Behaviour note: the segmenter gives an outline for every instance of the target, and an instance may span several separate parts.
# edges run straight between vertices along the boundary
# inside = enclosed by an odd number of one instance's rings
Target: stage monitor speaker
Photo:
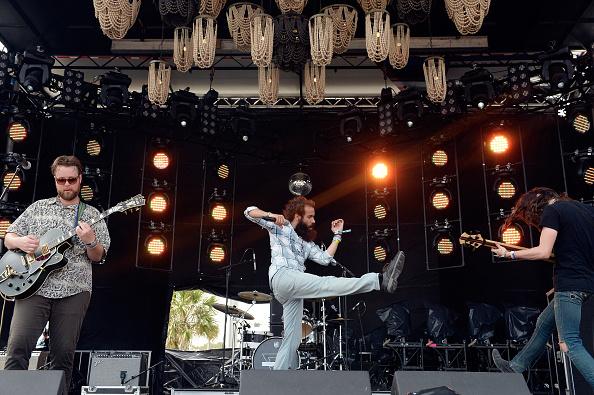
[[[89,386],[117,386],[121,385],[136,386],[147,386],[148,380],[147,373],[140,374],[145,371],[148,366],[148,353],[140,351],[115,351],[111,352],[107,351],[98,351],[92,353],[90,359],[88,381]]]
[[[414,394],[421,391],[445,386],[461,395],[531,395],[523,376],[519,374],[484,372],[459,372],[425,371],[396,371],[394,377],[391,395],[405,395]],[[425,392],[427,395],[431,394],[430,390]]]
[[[13,395],[62,395],[64,388],[64,373],[60,370],[44,370],[40,371],[18,370],[2,370],[0,373],[0,394]]]
[[[45,365],[49,354],[49,352],[45,351],[33,351],[29,360],[28,370],[37,370]],[[6,363],[7,355],[6,351],[0,351],[0,370],[4,369],[5,363]]]
[[[312,395],[316,394],[331,395],[371,395],[371,387],[368,371],[321,371],[291,370],[285,371],[263,370],[246,370],[241,372],[241,382],[239,395]]]

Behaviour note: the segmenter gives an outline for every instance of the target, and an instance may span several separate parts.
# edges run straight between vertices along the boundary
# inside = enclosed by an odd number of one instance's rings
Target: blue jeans
[[[594,388],[594,357],[584,348],[580,334],[581,309],[583,303],[591,294],[578,291],[568,291],[566,292],[555,292],[554,301],[548,305],[538,317],[535,330],[527,344],[511,361],[511,368],[520,374],[531,366],[545,349],[546,344],[554,330],[556,325],[560,342],[564,342],[568,349],[568,356],[572,362],[592,388]]]

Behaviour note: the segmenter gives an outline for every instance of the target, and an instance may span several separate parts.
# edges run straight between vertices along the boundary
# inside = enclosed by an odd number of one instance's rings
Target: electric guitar
[[[473,234],[464,232],[459,238],[459,241],[462,246],[467,246],[476,249],[480,247],[497,248],[496,243],[510,251],[517,251],[527,249],[527,247],[524,247],[506,243],[493,241],[494,240],[484,239],[480,233]],[[551,262],[556,262],[552,259],[544,259],[544,261]]]
[[[24,299],[36,293],[46,280],[50,273],[63,267],[68,263],[63,254],[74,245],[69,240],[76,235],[75,229],[65,234],[62,230],[55,228],[49,230],[39,238],[39,247],[34,253],[28,254],[19,250],[10,250],[5,253],[0,260],[0,295],[6,299]],[[137,209],[145,204],[145,198],[139,194],[108,209],[92,220],[89,225],[93,225],[115,212],[125,212],[133,209]]]

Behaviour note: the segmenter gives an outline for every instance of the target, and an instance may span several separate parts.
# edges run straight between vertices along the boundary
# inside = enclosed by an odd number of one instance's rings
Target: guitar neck
[[[76,230],[72,230],[63,236],[59,238],[54,240],[49,246],[50,249],[54,248],[76,235]],[[112,209],[108,209],[102,213],[96,218],[92,219],[88,224],[91,226],[95,226],[94,225],[113,213],[116,211]]]
[[[496,243],[506,248],[507,250],[514,251],[522,250],[527,249],[527,247],[519,246],[511,244],[500,242],[492,241],[494,240],[485,239],[484,242],[484,246],[492,248],[497,248]]]

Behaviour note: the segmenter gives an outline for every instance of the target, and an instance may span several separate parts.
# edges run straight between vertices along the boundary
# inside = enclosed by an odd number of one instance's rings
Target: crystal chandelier
[[[255,15],[250,24],[251,46],[251,55],[253,63],[260,67],[268,66],[271,62],[273,51],[274,26],[272,17],[267,14],[261,13],[256,15]]]
[[[347,50],[350,43],[355,34],[358,20],[358,13],[352,6],[344,4],[336,4],[324,8],[321,12],[331,16],[333,20],[334,32],[334,45],[333,52],[337,54],[342,54]]]
[[[312,105],[317,104],[323,100],[325,95],[325,65],[319,66],[310,61],[309,60],[305,66],[304,74],[305,96],[307,102]]]
[[[445,0],[446,9],[449,17],[454,23],[459,32],[464,35],[477,33],[481,27],[485,16],[486,16],[489,10],[490,0]]]
[[[229,30],[237,49],[246,52],[250,51],[250,45],[251,41],[250,32],[250,25],[254,16],[262,13],[262,8],[256,4],[248,3],[236,3],[229,6],[226,14]]]
[[[294,12],[293,13],[301,14],[304,8],[307,3],[307,0],[275,0],[277,5],[283,14],[288,13]]]
[[[397,0],[397,6],[398,14],[399,18],[407,22],[408,24],[413,25],[425,21],[429,15],[431,8],[431,0]]]
[[[185,72],[191,69],[193,62],[193,55],[190,28],[186,27],[179,27],[174,30],[174,40],[173,44],[174,48],[173,57],[174,62],[178,71]]]
[[[159,0],[159,11],[162,21],[172,26],[179,27],[187,26],[191,23],[196,11],[196,4],[194,0]]]
[[[392,32],[390,26],[390,16],[388,12],[384,11],[372,11],[366,15],[365,25],[366,29],[366,46],[368,55],[371,60],[375,62],[382,62],[388,57],[392,36]]]
[[[212,17],[217,18],[220,12],[226,3],[226,0],[200,0],[199,15],[207,15]]]
[[[428,57],[423,64],[423,68],[427,94],[429,100],[435,103],[440,103],[445,100],[447,89],[445,66],[445,62],[443,57]]]
[[[301,72],[310,54],[309,45],[308,22],[307,18],[303,15],[291,14],[283,14],[276,17],[274,21],[274,30],[273,61],[281,70],[292,71],[299,73]]]
[[[270,66],[260,67],[258,69],[259,93],[260,99],[263,103],[271,105],[275,103],[278,97],[279,81],[279,69],[274,63],[270,63]]]
[[[95,15],[98,20],[103,33],[112,40],[118,39],[122,39],[135,22],[141,5],[141,0],[93,0]]]
[[[333,38],[334,28],[332,17],[326,14],[321,13],[312,16],[309,20],[309,28],[310,52],[312,61],[315,65],[322,66],[328,65],[332,61],[334,37]]]
[[[201,15],[195,18],[192,36],[193,40],[193,53],[194,63],[201,68],[210,68],[214,62],[216,45],[217,27],[216,21],[213,17],[206,15]]]
[[[168,97],[170,80],[171,73],[171,69],[166,62],[159,60],[150,61],[149,67],[148,82],[148,97],[150,102],[155,104],[162,105],[166,103]]]
[[[393,33],[389,54],[389,60],[392,67],[399,69],[404,68],[408,62],[409,57],[410,39],[410,30],[407,24],[400,23],[392,25],[392,35]]]
[[[389,0],[357,0],[357,1],[362,8],[365,14],[366,13],[367,14],[373,11],[384,11],[386,8],[388,1]]]

